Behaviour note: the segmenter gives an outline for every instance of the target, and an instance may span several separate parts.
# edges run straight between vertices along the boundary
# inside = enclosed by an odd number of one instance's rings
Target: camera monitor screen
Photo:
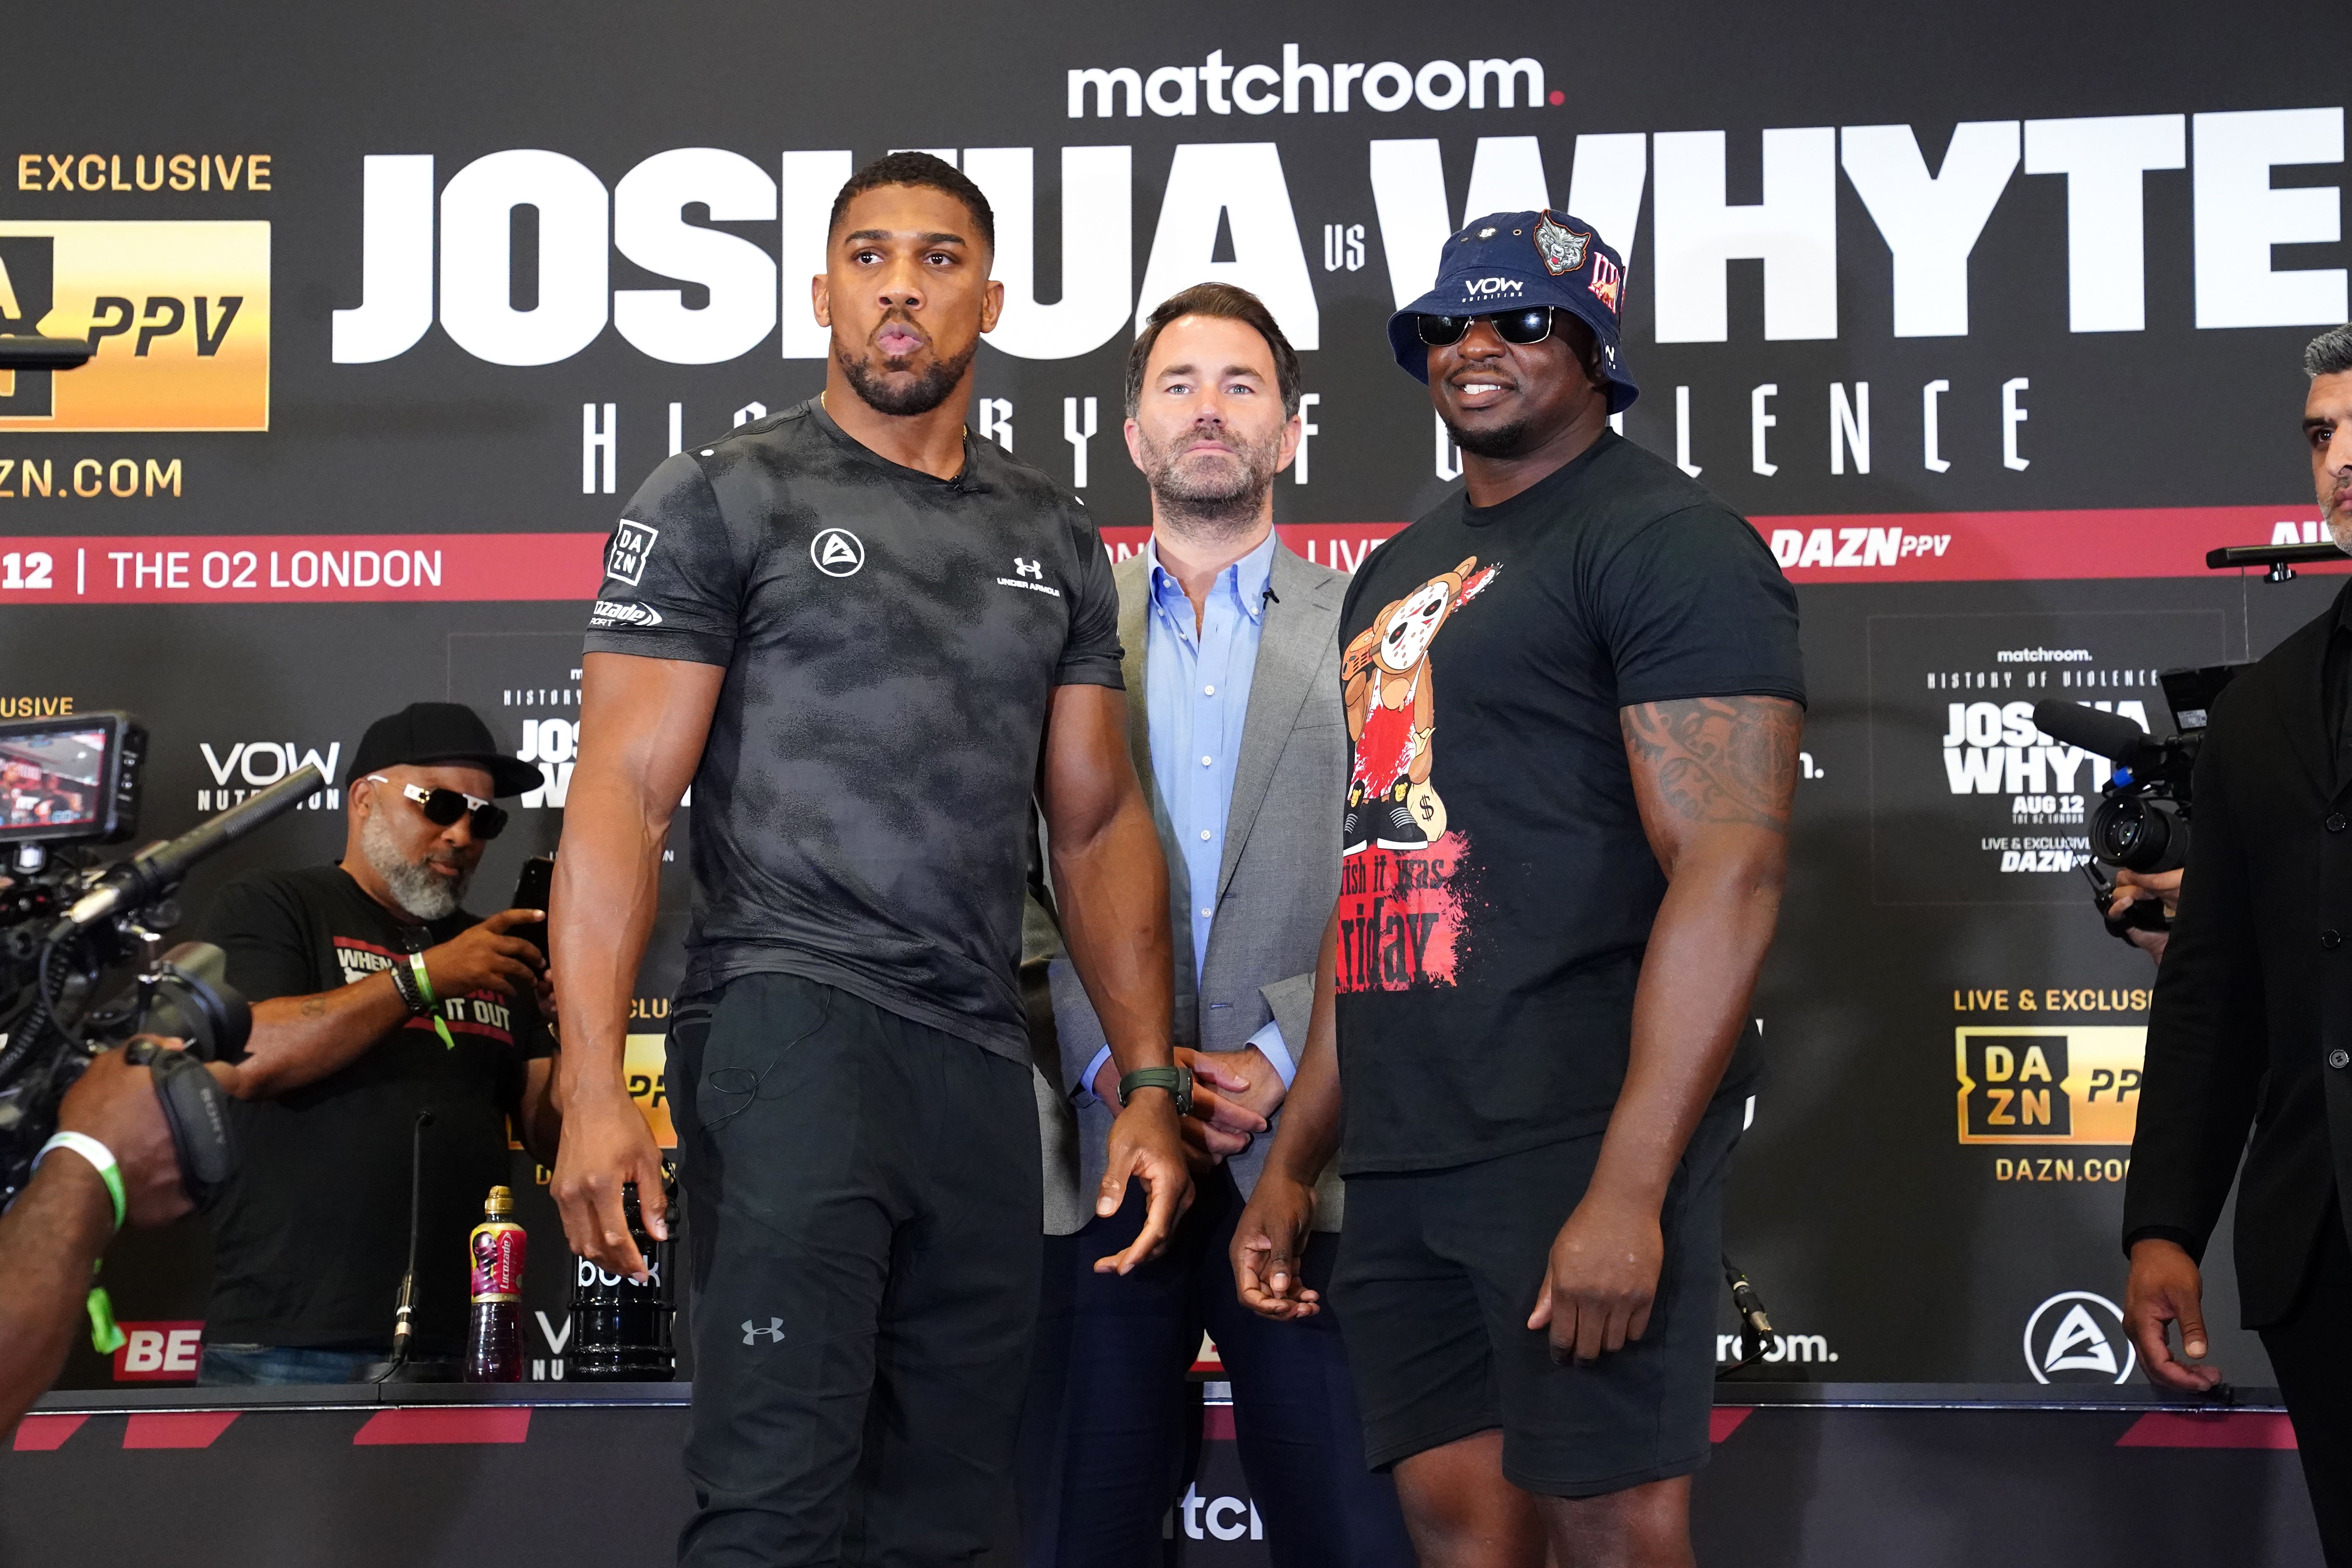
[[[0,724],[0,842],[56,839],[111,839],[129,830],[135,818],[135,784],[141,731],[122,715],[109,713]]]
[[[104,729],[62,731],[46,735],[11,738],[0,743],[0,825],[14,828],[41,826],[67,827],[95,823],[100,810],[100,794],[110,737]]]

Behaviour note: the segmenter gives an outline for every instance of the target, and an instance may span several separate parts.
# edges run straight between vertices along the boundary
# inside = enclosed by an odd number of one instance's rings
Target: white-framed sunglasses
[[[486,842],[496,838],[507,825],[509,814],[490,801],[443,787],[427,788],[412,783],[397,786],[404,797],[417,804],[429,823],[445,827],[454,825],[461,816],[470,815],[473,837]],[[393,782],[380,774],[370,774],[366,781],[388,785]]]

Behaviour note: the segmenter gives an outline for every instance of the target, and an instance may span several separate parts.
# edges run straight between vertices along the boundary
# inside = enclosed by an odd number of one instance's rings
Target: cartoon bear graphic
[[[1342,833],[1344,854],[1356,855],[1371,843],[1394,850],[1421,849],[1443,836],[1447,826],[1444,804],[1431,781],[1433,763],[1434,690],[1429,647],[1450,616],[1492,582],[1500,563],[1478,571],[1475,555],[1387,605],[1349,645],[1343,658],[1343,700],[1354,753]]]

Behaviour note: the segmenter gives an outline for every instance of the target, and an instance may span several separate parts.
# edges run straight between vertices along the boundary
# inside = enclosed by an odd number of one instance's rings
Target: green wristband
[[[420,993],[429,1009],[433,1026],[446,1048],[454,1050],[455,1042],[447,1027],[428,975],[423,952],[409,953],[412,969]]]

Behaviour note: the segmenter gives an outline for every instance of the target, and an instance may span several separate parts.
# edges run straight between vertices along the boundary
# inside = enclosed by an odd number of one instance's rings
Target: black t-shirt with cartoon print
[[[375,1348],[388,1346],[407,1247],[412,1142],[419,1110],[434,1112],[423,1143],[415,1331],[419,1354],[457,1354],[468,1314],[465,1246],[490,1186],[511,1181],[508,1115],[518,1105],[530,1059],[553,1049],[534,1003],[488,991],[438,1000],[451,1044],[445,1045],[428,1017],[409,1017],[341,1070],[273,1100],[229,1104],[241,1169],[209,1216],[215,1237],[214,1278],[205,1333],[209,1343]],[[251,1002],[330,993],[403,962],[404,953],[447,942],[478,922],[462,911],[422,927],[400,923],[337,865],[240,876],[216,895],[201,934],[225,950],[226,981]]]
[[[967,437],[964,468],[949,480],[892,463],[847,436],[815,400],[665,460],[623,511],[586,641],[587,650],[703,662],[726,671],[688,811],[696,897],[682,994],[708,991],[747,973],[782,971],[815,980],[1019,1061],[1029,1055],[1017,985],[1029,816],[1051,694],[1063,684],[1121,687],[1116,589],[1098,534],[1076,497],[990,443]]]
[[[1641,447],[1606,432],[1593,448],[1500,506],[1473,509],[1459,493],[1374,551],[1351,582],[1340,625],[1353,750],[1339,910],[1338,1027],[1346,1102],[1342,1160],[1347,1173],[1447,1168],[1600,1131],[1612,1111],[1626,1068],[1635,980],[1666,882],[1641,828],[1619,710],[1650,702],[1743,694],[1804,700],[1795,595],[1754,529],[1704,489]],[[1752,1069],[1745,1050],[1725,1082],[1738,1093]]]

